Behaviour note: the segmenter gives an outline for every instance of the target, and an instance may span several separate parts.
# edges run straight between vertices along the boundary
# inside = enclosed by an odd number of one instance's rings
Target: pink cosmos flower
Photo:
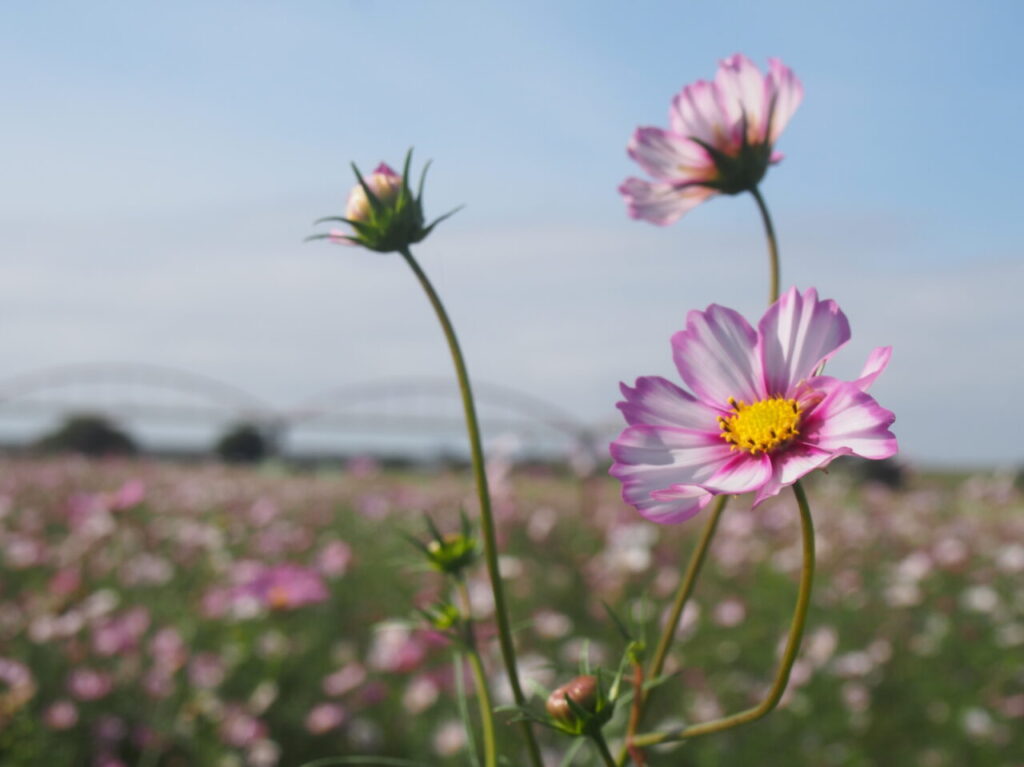
[[[641,126],[628,143],[628,153],[655,181],[629,178],[618,188],[628,204],[629,216],[661,225],[670,224],[704,200],[716,194],[736,194],[754,189],[763,177],[769,165],[782,159],[781,155],[773,152],[773,145],[799,105],[803,95],[802,86],[790,70],[776,59],[769,59],[769,71],[764,76],[746,56],[738,54],[722,61],[713,83],[701,80],[687,86],[674,98],[669,116],[669,130]]]
[[[54,702],[45,709],[43,713],[43,720],[47,727],[54,730],[65,730],[74,726],[77,722],[79,717],[77,708],[74,703],[66,699],[62,699]]]
[[[245,596],[254,597],[265,606],[275,609],[292,609],[307,605],[325,601],[329,597],[329,593],[319,573],[312,569],[295,564],[286,563],[262,567],[245,583],[237,591],[237,596]]]
[[[755,331],[738,312],[716,305],[688,314],[686,329],[672,336],[673,357],[680,374],[693,395],[661,377],[639,377],[634,387],[621,386],[625,400],[618,405],[629,425],[610,446],[614,462],[611,473],[623,483],[623,498],[649,520],[664,523],[680,522],[694,515],[716,495],[756,492],[755,506],[814,469],[822,468],[839,456],[849,454],[871,459],[884,459],[897,453],[897,441],[889,429],[895,417],[865,392],[889,362],[891,346],[873,350],[859,379],[848,383],[816,372],[850,337],[848,321],[834,301],[820,301],[814,288],[801,294],[793,287],[768,309]]]
[[[312,708],[307,714],[305,721],[305,725],[308,731],[316,735],[323,734],[340,726],[347,719],[347,711],[341,706],[335,703],[320,703]]]
[[[113,689],[113,680],[109,673],[83,667],[72,671],[68,677],[67,686],[72,696],[81,701],[94,701],[104,697]]]

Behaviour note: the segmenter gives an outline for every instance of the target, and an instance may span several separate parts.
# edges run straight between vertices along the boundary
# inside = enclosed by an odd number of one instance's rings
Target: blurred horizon
[[[781,239],[783,285],[815,286],[849,315],[854,337],[829,366],[835,376],[855,376],[872,347],[894,345],[894,360],[871,393],[895,414],[902,461],[925,466],[1017,468],[1024,455],[1004,417],[979,418],[978,408],[1024,386],[1018,329],[1024,322],[1020,156],[1002,148],[996,130],[1024,116],[1015,52],[1024,7],[1007,3],[911,2],[809,7],[804,3],[707,5],[524,2],[507,7],[346,2],[202,4],[193,0],[159,8],[118,2],[13,4],[0,8],[0,63],[19,76],[8,83],[0,231],[5,255],[0,283],[0,379],[57,365],[116,359],[166,365],[234,384],[279,405],[336,385],[380,379],[450,375],[450,361],[427,304],[401,260],[353,249],[301,243],[317,217],[340,213],[353,181],[349,161],[368,171],[382,159],[395,166],[413,145],[415,175],[432,158],[425,199],[428,216],[467,204],[416,250],[453,314],[474,379],[501,383],[551,402],[590,424],[615,419],[619,382],[657,373],[676,380],[667,342],[690,310],[721,302],[756,322],[764,310],[768,266],[760,221],[748,196],[712,199],[667,229],[629,220],[615,188],[627,175],[643,175],[624,152],[637,125],[665,125],[670,98],[687,82],[713,76],[719,59],[741,50],[763,67],[769,55],[783,59],[804,83],[805,99],[777,146],[786,155],[762,184]]]

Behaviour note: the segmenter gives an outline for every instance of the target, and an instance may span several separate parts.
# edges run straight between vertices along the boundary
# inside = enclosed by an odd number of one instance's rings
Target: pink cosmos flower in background
[[[271,566],[260,566],[244,584],[237,589],[236,595],[255,598],[266,607],[277,609],[291,609],[324,601],[329,597],[329,593],[319,573],[310,568],[294,564],[285,563]]]
[[[347,711],[337,703],[320,703],[312,708],[307,714],[305,721],[306,729],[311,733],[317,735],[323,734],[340,726],[347,719]]]
[[[610,473],[622,482],[623,499],[651,521],[666,523],[684,521],[706,506],[714,495],[756,492],[755,506],[806,474],[846,454],[880,460],[897,454],[897,442],[889,428],[895,417],[865,392],[888,363],[891,347],[874,349],[859,379],[849,382],[818,374],[819,368],[851,337],[847,319],[833,300],[820,301],[814,288],[801,294],[793,287],[768,309],[755,331],[736,311],[716,305],[688,314],[686,329],[671,337],[675,365],[692,394],[661,377],[639,377],[634,387],[621,386],[625,400],[618,405],[629,425],[610,446],[614,462]]]
[[[670,224],[704,200],[716,194],[735,194],[755,189],[770,165],[783,157],[772,150],[774,144],[799,105],[803,95],[802,86],[790,70],[777,59],[769,59],[768,73],[763,75],[754,63],[739,53],[721,62],[713,82],[701,80],[687,86],[674,98],[669,115],[669,130],[649,126],[638,128],[628,145],[628,153],[655,181],[629,177],[618,189],[628,204],[629,216],[660,225]]]
[[[73,697],[81,701],[94,701],[105,697],[113,688],[113,679],[109,673],[89,668],[83,667],[74,669],[68,677],[67,687]]]
[[[78,721],[79,716],[77,708],[74,703],[66,699],[62,699],[54,702],[45,709],[43,713],[43,720],[47,727],[54,730],[65,730],[74,726]]]

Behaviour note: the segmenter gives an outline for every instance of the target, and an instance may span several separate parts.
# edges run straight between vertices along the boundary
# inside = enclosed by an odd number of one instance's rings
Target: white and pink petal
[[[852,383],[865,392],[873,383],[878,376],[885,370],[892,356],[892,346],[886,347],[879,347],[875,349],[870,353],[859,378]]]
[[[742,123],[746,130],[746,138],[749,144],[762,144],[766,142],[769,112],[769,87],[766,79],[755,64],[748,58],[740,54],[736,54],[720,62],[715,81],[732,118],[737,123]]]
[[[628,155],[639,164],[645,171],[658,180],[678,183],[702,183],[713,179],[716,172],[714,162],[702,146],[684,137],[655,127],[643,127],[637,129],[627,146]]]
[[[677,520],[696,512],[708,502],[711,494],[699,487],[701,481],[715,474],[729,459],[729,448],[716,434],[683,429],[642,425],[629,427],[609,446],[614,462],[610,473],[622,482],[622,498],[650,518],[658,517],[661,522],[668,517]]]
[[[770,57],[768,79],[770,86],[772,105],[768,134],[769,143],[774,144],[801,103],[803,96],[803,87],[792,71],[777,59]]]
[[[716,473],[701,483],[701,487],[717,494],[731,494],[735,495],[755,491],[772,478],[773,470],[771,458],[764,454],[756,456],[744,451],[734,451],[731,459],[721,466]]]
[[[716,430],[718,413],[667,379],[657,376],[645,376],[637,379],[633,388],[623,383],[619,387],[626,400],[616,403],[629,425],[643,424],[710,431]]]
[[[698,397],[713,407],[726,411],[730,397],[750,403],[762,398],[765,393],[756,349],[758,336],[747,321],[734,310],[712,304],[704,312],[692,311],[688,314],[686,329],[674,334],[671,340],[674,361],[683,380]]]
[[[840,454],[847,453],[870,459],[882,459],[891,457],[898,452],[897,440],[889,428],[895,420],[894,414],[881,406],[855,383],[836,381],[832,381],[823,399],[807,416],[800,428],[801,439],[823,450]]]
[[[764,384],[769,394],[787,396],[797,384],[810,378],[820,364],[832,356],[850,337],[850,328],[846,317],[833,300],[818,300],[816,291],[812,288],[801,294],[792,287],[770,307],[759,324],[758,351],[764,372]]]
[[[760,488],[755,498],[753,506],[755,507],[766,499],[775,496],[784,488],[789,486],[812,471],[827,466],[830,462],[843,453],[831,452],[801,441],[796,441],[772,456],[773,470],[771,478]]]
[[[734,153],[739,147],[739,137],[735,135],[734,128],[737,118],[731,114],[722,97],[719,87],[715,83],[699,80],[687,86],[674,98],[670,112],[670,126],[675,133],[698,140],[725,152]]]
[[[658,225],[667,225],[674,222],[687,212],[717,192],[708,188],[699,186],[690,186],[680,189],[669,183],[653,183],[636,178],[629,178],[618,188],[625,200],[630,217],[645,220]]]
[[[699,487],[690,485],[674,485],[668,488],[654,491],[647,498],[633,502],[626,499],[625,485],[623,489],[623,498],[633,505],[642,516],[651,521],[662,524],[670,524],[682,522],[694,516],[707,506],[713,497],[711,493]]]

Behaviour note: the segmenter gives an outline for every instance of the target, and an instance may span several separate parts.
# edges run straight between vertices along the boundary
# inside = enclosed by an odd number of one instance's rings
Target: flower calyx
[[[425,521],[431,537],[425,542],[411,536],[407,536],[409,541],[423,553],[430,568],[450,576],[461,578],[465,570],[477,561],[480,551],[480,543],[474,535],[468,518],[463,511],[460,515],[460,530],[442,533],[430,517],[425,514]]]
[[[424,167],[416,193],[409,187],[409,176],[412,153],[411,148],[405,157],[402,174],[398,174],[385,163],[380,163],[373,173],[365,177],[353,162],[352,167],[358,183],[350,192],[344,216],[332,216],[319,219],[316,223],[338,222],[347,224],[353,231],[332,230],[328,233],[313,235],[306,240],[325,239],[339,244],[358,245],[380,253],[399,252],[426,238],[438,223],[454,214],[459,208],[442,215],[429,224],[425,223],[422,201],[424,183],[429,163]]]
[[[579,736],[593,736],[600,733],[601,729],[610,719],[614,709],[614,702],[605,694],[598,676],[590,674],[583,674],[556,688],[548,697],[545,706],[549,719],[549,726],[570,735]]]
[[[771,163],[773,149],[770,143],[750,143],[746,138],[744,130],[744,140],[738,151],[734,154],[725,152],[695,137],[689,137],[707,152],[714,164],[716,172],[712,178],[699,184],[726,195],[734,195],[754,190],[764,177]]]

